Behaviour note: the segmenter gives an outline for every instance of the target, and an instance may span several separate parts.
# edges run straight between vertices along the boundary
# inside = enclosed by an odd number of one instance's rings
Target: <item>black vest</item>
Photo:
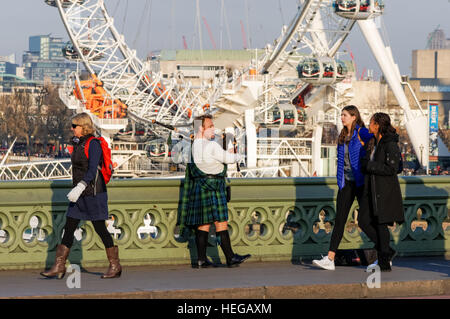
[[[87,139],[94,135],[81,136],[83,137],[73,139],[73,151],[71,156],[72,168],[72,178],[74,187],[83,179],[88,170],[89,161],[85,153],[85,146]],[[80,196],[93,196],[98,193],[106,192],[106,186],[102,175],[99,169],[97,171],[96,178],[89,183],[86,188]],[[101,165],[102,156],[98,165]]]

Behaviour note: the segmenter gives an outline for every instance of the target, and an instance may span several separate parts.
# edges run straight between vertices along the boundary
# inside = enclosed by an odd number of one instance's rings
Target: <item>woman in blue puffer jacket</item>
[[[368,142],[373,136],[364,125],[357,107],[353,105],[349,105],[343,108],[341,115],[341,119],[343,127],[339,136],[337,150],[338,157],[337,166],[337,182],[339,189],[336,201],[336,212],[335,223],[332,234],[328,255],[319,260],[313,260],[313,264],[324,269],[331,270],[335,270],[334,258],[342,237],[349,212],[355,198],[356,197],[359,203],[363,192],[364,180],[364,176],[361,170],[360,160],[364,157],[365,153],[364,144]]]

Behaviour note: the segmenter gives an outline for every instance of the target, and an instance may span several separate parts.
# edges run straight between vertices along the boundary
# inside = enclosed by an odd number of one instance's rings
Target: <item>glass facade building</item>
[[[65,44],[61,38],[51,37],[48,35],[41,35],[37,36],[31,36],[29,39],[29,51],[35,54],[37,53],[41,60],[49,60],[64,59],[62,51],[63,47],[64,49]]]
[[[64,58],[62,51],[65,45],[65,43],[62,38],[51,37],[50,35],[29,36],[29,50],[23,54],[24,75],[29,80],[41,83],[45,81],[51,81],[52,83],[59,84],[63,83],[71,71],[76,71],[76,63],[70,62]]]
[[[18,65],[8,62],[4,62],[0,61],[0,74],[11,74],[16,75],[16,69],[18,66]]]
[[[46,80],[51,80],[52,83],[60,84],[64,82],[71,71],[76,71],[76,64],[63,61],[40,60],[42,61],[30,62],[26,63],[25,72],[25,77],[33,81],[42,83]]]

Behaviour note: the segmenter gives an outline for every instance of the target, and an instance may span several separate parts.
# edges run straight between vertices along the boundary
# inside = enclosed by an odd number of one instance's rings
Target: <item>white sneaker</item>
[[[329,259],[327,255],[320,260],[313,260],[313,265],[314,265],[326,270],[335,270],[335,265],[334,261]]]
[[[368,267],[367,265],[366,272],[370,273],[373,272],[376,267],[377,265],[378,267],[378,260],[375,260],[375,262],[371,264]],[[390,266],[392,266],[392,261],[390,261]]]

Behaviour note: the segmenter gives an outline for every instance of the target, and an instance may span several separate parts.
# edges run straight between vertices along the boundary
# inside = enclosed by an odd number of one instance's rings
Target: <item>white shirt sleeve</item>
[[[218,174],[224,170],[224,164],[231,164],[241,160],[242,156],[239,154],[234,154],[223,150],[223,149],[217,142],[213,141],[208,141],[204,139],[195,139],[193,146],[193,158],[195,163],[200,170],[207,174]]]
[[[241,160],[242,158],[241,154],[230,153],[230,152],[223,150],[223,149],[218,143],[214,142],[213,142],[208,145],[208,146],[212,148],[210,153],[213,159],[221,163],[228,164],[236,163],[237,162]]]

